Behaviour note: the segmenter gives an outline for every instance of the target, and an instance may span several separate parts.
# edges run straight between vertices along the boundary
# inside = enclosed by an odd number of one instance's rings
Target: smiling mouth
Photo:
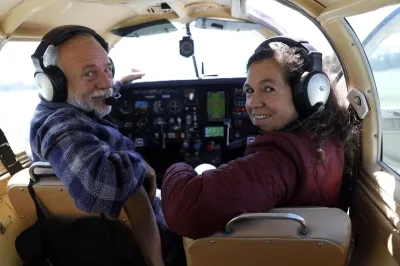
[[[259,115],[252,115],[255,121],[256,120],[261,120],[266,119],[272,117],[272,115],[268,114],[263,115],[257,114]]]

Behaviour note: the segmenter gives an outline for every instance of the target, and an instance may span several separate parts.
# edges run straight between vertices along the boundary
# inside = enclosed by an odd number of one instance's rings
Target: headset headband
[[[49,32],[43,37],[41,42],[34,53],[31,57],[33,61],[36,71],[43,71],[45,68],[43,61],[43,56],[49,46],[52,45],[57,46],[69,39],[74,35],[80,33],[85,33],[89,34],[95,38],[101,45],[105,50],[108,54],[109,50],[108,43],[98,34],[93,30],[89,28],[83,26],[75,25],[64,25],[66,26],[61,26],[54,29]]]
[[[272,37],[260,44],[256,49],[254,53],[258,53],[267,48],[270,48],[269,44],[275,42],[279,42],[287,45],[291,48],[298,48],[303,49],[309,54],[305,55],[300,52],[302,51],[298,52],[301,56],[306,57],[309,61],[308,60],[307,71],[322,71],[322,53],[318,52],[308,41],[302,40],[296,40],[288,37],[282,36],[275,36],[277,37]]]

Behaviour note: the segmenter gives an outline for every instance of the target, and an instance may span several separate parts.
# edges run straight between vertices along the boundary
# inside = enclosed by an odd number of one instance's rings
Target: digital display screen
[[[211,126],[209,127],[205,127],[205,137],[223,137],[224,135],[224,127],[222,126]]]
[[[138,109],[147,109],[149,104],[148,103],[147,101],[136,101],[135,104],[135,108]]]
[[[147,112],[149,104],[147,101],[136,101],[135,104],[136,112],[140,113],[144,113]]]
[[[221,91],[217,91],[219,92],[208,92],[207,95],[207,106],[208,120],[211,121],[222,121],[225,117],[225,92]]]

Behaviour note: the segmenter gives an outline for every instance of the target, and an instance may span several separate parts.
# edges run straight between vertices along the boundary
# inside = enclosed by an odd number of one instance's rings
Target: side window
[[[362,43],[371,67],[379,96],[382,132],[382,151],[381,158],[382,162],[398,173],[400,174],[400,73],[400,5],[393,5],[367,13],[348,18],[347,19]]]
[[[38,92],[34,83],[34,68],[30,57],[35,50],[38,44],[37,42],[19,42],[9,41],[0,51],[0,127],[6,135],[11,147],[16,154],[25,150],[25,146],[28,140],[29,134],[29,129],[30,121],[33,115],[35,108],[39,101]]]

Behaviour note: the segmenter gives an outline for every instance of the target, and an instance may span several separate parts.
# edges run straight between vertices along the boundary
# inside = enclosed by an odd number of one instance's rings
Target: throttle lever
[[[225,147],[229,150],[231,150],[235,149],[240,148],[246,145],[246,138],[241,138],[241,139],[234,141],[233,142],[229,144],[229,146]]]
[[[159,120],[161,121],[157,121],[156,125],[159,126],[159,135],[161,139],[161,148],[164,149],[165,149],[165,145],[164,130],[164,125],[163,121]]]
[[[226,118],[225,120],[224,118],[224,125],[226,128],[226,147],[228,147],[230,143],[230,132],[231,124],[231,120],[230,118]]]

